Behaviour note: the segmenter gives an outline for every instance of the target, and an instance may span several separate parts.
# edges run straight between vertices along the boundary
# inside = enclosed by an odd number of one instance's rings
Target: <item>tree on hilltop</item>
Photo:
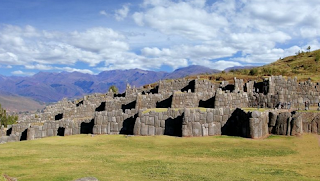
[[[308,53],[309,51],[310,53],[311,48],[309,45],[307,48]]]
[[[113,93],[117,94],[118,92],[118,88],[114,85],[113,85],[109,87],[108,91],[110,91],[110,89]]]

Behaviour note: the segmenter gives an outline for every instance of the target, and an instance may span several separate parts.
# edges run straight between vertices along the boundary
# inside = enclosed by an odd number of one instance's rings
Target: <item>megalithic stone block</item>
[[[202,128],[200,122],[193,122],[192,125],[193,130],[192,131],[193,136],[198,136],[196,137],[201,136],[202,136]]]
[[[107,134],[107,125],[101,125],[101,134]]]
[[[141,123],[141,135],[143,136],[147,136],[148,134],[148,125],[144,124],[146,123]]]
[[[260,126],[260,122],[259,118],[250,118],[249,121],[250,137],[254,139],[259,138],[260,138],[260,135],[262,135],[261,131],[262,131]]]
[[[140,135],[141,125],[140,117],[139,117],[135,119],[137,120],[136,121],[134,127],[133,134],[136,135]]]
[[[213,123],[208,123],[208,135],[210,136],[217,135],[221,135],[221,123],[219,122],[211,122]]]

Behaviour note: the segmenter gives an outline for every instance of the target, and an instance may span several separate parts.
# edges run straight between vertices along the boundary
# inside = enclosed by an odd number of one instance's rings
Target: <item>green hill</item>
[[[209,75],[199,75],[201,79],[208,79],[214,82],[228,81],[232,82],[234,77],[236,77],[245,81],[251,80],[262,81],[265,77],[273,75],[281,75],[289,77],[294,77],[295,75],[298,79],[298,81],[304,81],[310,79],[314,82],[320,82],[320,50],[316,50],[311,52],[297,52],[296,55],[286,57],[278,60],[270,64],[264,65],[264,66],[247,69],[232,70],[228,72],[223,71],[220,73]],[[188,78],[194,79],[198,76],[189,76]]]
[[[294,77],[292,76],[297,76],[298,80],[302,81],[310,78],[312,81],[316,81],[316,82],[320,80],[320,73],[319,75],[320,67],[320,50],[314,50],[316,51],[308,52],[297,52],[296,55],[286,57],[278,60],[270,64],[259,67],[246,70],[241,70],[235,71],[235,73],[251,75],[263,76],[278,75],[289,76]]]

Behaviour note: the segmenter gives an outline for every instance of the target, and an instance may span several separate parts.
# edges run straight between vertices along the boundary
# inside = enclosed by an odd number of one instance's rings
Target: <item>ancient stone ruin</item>
[[[290,78],[286,79],[281,76],[271,76],[262,82],[246,81],[234,78],[233,84],[226,81],[219,83],[213,83],[209,80],[195,79],[196,80],[183,79],[158,81],[154,87],[136,89],[129,86],[123,94],[115,94],[111,92],[104,94],[94,94],[86,96],[81,99],[72,101],[65,99],[53,105],[47,106],[41,113],[28,115],[20,118],[18,124],[10,125],[6,130],[3,126],[0,130],[0,143],[26,140],[30,140],[52,136],[65,136],[79,134],[117,134],[151,136],[156,135],[165,135],[181,137],[221,135],[229,135],[250,138],[264,138],[270,134],[285,135],[298,135],[304,133],[320,133],[320,114],[316,112],[302,112],[298,110],[305,109],[305,102],[309,102],[311,106],[317,106],[320,98],[320,84],[309,81],[298,83],[296,78]],[[246,112],[240,108],[269,108],[262,111]]]

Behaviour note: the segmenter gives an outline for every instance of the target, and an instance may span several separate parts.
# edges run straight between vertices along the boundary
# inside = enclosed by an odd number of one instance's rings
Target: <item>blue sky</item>
[[[312,50],[320,48],[320,3],[316,0],[303,1],[299,0],[215,0],[134,0],[128,1],[94,0],[90,1],[82,0],[70,0],[66,1],[58,0],[0,0],[0,75],[8,75],[29,76],[42,71],[60,72],[65,71],[77,71],[85,73],[96,74],[105,70],[138,68],[148,70],[169,71],[190,65],[201,65],[220,70],[234,66],[261,65],[273,62],[282,57],[295,54],[298,50],[304,50],[310,45]]]

